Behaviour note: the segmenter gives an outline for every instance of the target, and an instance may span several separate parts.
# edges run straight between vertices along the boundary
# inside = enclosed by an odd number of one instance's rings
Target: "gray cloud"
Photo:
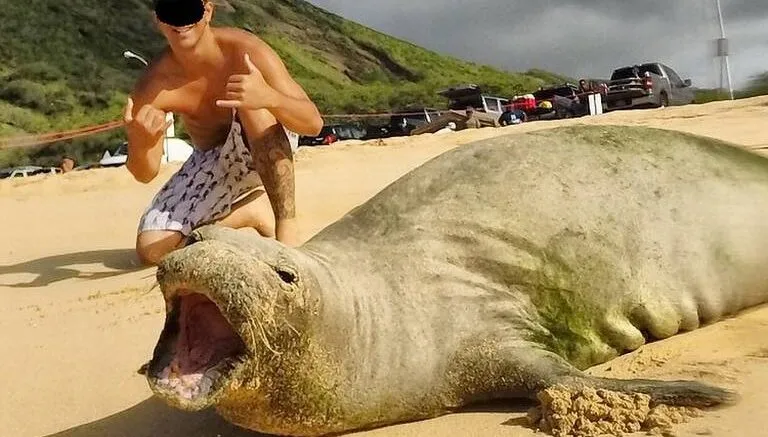
[[[662,61],[675,68],[682,77],[691,78],[696,86],[713,87],[719,83],[719,61],[713,59],[714,40],[720,35],[714,0],[465,0],[461,3],[448,0],[392,0],[377,3],[354,0],[311,0],[313,4],[378,30],[443,53],[516,71],[532,68],[541,68],[573,76],[607,77],[618,66],[648,61]],[[768,5],[765,0],[721,0],[726,28],[731,47],[731,63],[735,87],[743,86],[751,76],[768,69]]]

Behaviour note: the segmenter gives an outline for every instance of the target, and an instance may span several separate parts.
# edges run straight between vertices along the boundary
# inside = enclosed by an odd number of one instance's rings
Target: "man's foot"
[[[255,228],[263,237],[275,238],[275,225],[274,216],[269,199],[266,193],[263,189],[258,189],[237,202],[234,205],[231,213],[226,217],[218,221],[217,224],[237,229],[247,227]]]

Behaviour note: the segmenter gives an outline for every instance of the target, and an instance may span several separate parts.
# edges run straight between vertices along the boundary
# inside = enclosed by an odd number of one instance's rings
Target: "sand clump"
[[[559,437],[592,437],[617,436],[644,431],[651,435],[674,436],[673,425],[687,422],[691,418],[700,416],[701,412],[696,409],[684,407],[672,407],[665,405],[651,405],[650,396],[639,393],[630,394],[591,388],[582,388],[578,389],[561,386],[554,386],[538,393],[539,406],[529,411],[528,420],[531,425],[546,433]]]

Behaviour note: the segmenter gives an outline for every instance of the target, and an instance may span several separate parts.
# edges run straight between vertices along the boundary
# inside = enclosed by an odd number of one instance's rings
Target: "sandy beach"
[[[144,378],[135,372],[150,356],[164,319],[163,299],[154,284],[154,268],[140,268],[133,251],[137,221],[146,204],[179,165],[167,165],[152,184],[136,183],[124,167],[0,181],[0,300],[0,351],[0,374],[4,375],[4,396],[0,397],[0,437],[56,436],[61,437],[243,437],[256,435],[224,422],[213,411],[193,414],[172,410],[152,397]],[[345,142],[326,147],[300,149],[297,158],[297,206],[303,240],[310,237],[413,168],[446,151],[479,139],[573,124],[615,124],[648,126],[689,132],[725,140],[742,147],[768,151],[768,96],[750,99],[670,108],[610,113],[595,117],[472,130],[447,134],[387,139],[382,142]],[[617,377],[694,378],[736,389],[743,398],[736,406],[710,412],[675,429],[678,436],[768,436],[768,430],[759,416],[768,406],[768,305],[710,326],[654,344],[589,371]],[[393,426],[355,434],[374,437],[503,436],[518,437],[535,435],[525,424],[526,403],[507,403],[420,422]]]

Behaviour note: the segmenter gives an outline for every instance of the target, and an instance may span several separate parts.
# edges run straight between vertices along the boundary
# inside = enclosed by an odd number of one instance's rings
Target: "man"
[[[527,121],[527,115],[524,111],[514,108],[511,104],[505,106],[503,111],[497,122],[501,126],[506,126],[519,124]]]
[[[136,247],[139,257],[145,264],[156,265],[166,254],[182,245],[185,238],[192,230],[204,224],[215,223],[233,228],[254,227],[262,236],[273,237],[289,246],[297,244],[293,157],[299,135],[315,136],[320,132],[323,122],[317,109],[304,91],[290,76],[281,60],[269,46],[256,36],[238,29],[211,27],[214,6],[210,0],[154,0],[155,23],[169,44],[166,50],[151,63],[127,102],[124,117],[128,140],[127,168],[139,182],[148,183],[158,175],[165,131],[170,125],[165,113],[172,112],[180,115],[191,138],[195,151],[179,170],[163,187],[146,210],[139,223]]]
[[[73,158],[67,155],[64,155],[61,160],[59,166],[60,170],[61,168],[62,173],[67,173],[73,171],[75,166],[75,162]]]
[[[465,112],[467,119],[465,123],[467,129],[480,129],[482,126],[481,122],[477,115],[476,115],[474,107],[470,106],[466,106]]]
[[[583,78],[579,80],[579,85],[578,90],[579,94],[591,92],[591,84],[588,84],[587,80]]]
[[[578,99],[581,105],[588,108],[588,95],[592,92],[592,88],[590,83],[588,83],[586,79],[580,79],[578,89]]]

